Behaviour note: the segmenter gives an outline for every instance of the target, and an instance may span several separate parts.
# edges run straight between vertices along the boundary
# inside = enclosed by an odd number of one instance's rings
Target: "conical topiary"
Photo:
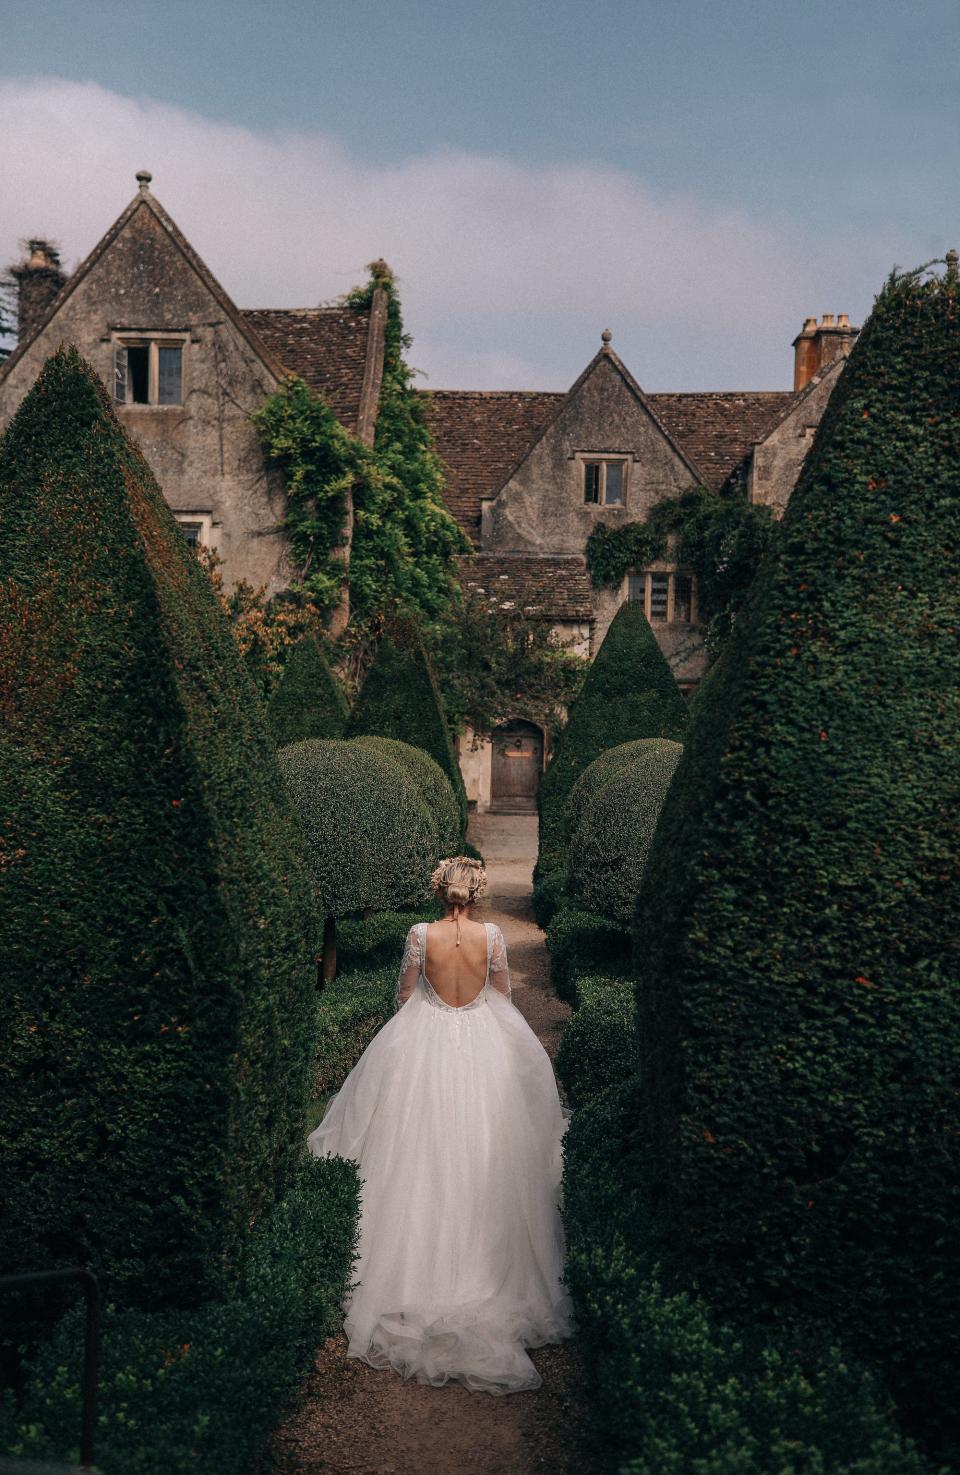
[[[649,859],[637,914],[638,1026],[643,1063],[635,1171],[663,1219],[664,1246],[721,1304],[749,1318],[785,1313],[810,1319],[879,1362],[928,1433],[958,1405],[945,1389],[960,1365],[958,1284],[960,1135],[951,1114],[960,1084],[960,619],[960,301],[956,282],[913,276],[886,284],[834,390],[773,548],[729,646],[704,685]]]
[[[578,776],[602,751],[634,739],[660,737],[682,742],[687,715],[684,699],[639,603],[627,602],[620,607],[606,634],[558,742],[554,756],[539,785],[540,845],[538,874],[563,868],[566,836],[564,814],[567,797]]]
[[[2,884],[0,943],[5,982],[0,998],[0,1269],[90,1264],[107,1290],[150,1306],[196,1301],[230,1287],[252,1223],[286,1187],[302,1148],[302,1116],[309,1085],[318,919],[298,833],[257,697],[207,577],[189,550],[146,462],[123,433],[99,377],[72,348],[51,357],[0,443],[0,765]]]
[[[307,634],[300,639],[288,655],[278,683],[268,703],[268,719],[277,747],[309,739],[339,738],[342,734],[349,714],[349,707],[342,688],[330,668],[320,644],[315,635]]]
[[[423,749],[436,761],[449,779],[457,798],[462,838],[466,830],[467,804],[465,787],[432,669],[418,632],[413,626],[398,622],[380,641],[375,659],[368,673],[347,724],[347,737],[367,735],[390,737]]]

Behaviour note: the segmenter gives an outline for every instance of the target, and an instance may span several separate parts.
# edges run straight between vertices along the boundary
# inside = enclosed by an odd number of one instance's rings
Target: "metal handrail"
[[[97,1356],[100,1313],[100,1293],[97,1279],[89,1269],[80,1267],[60,1269],[0,1276],[0,1291],[21,1289],[28,1286],[67,1280],[79,1280],[83,1286],[87,1308],[82,1385],[82,1416],[80,1458],[80,1469],[87,1472],[93,1468],[97,1391]]]

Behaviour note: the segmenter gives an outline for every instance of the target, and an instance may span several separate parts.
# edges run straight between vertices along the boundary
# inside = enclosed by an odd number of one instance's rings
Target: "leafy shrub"
[[[355,739],[402,765],[419,790],[436,829],[437,837],[436,860],[460,853],[460,814],[456,796],[446,775],[432,757],[423,749],[392,738],[368,736]]]
[[[556,1058],[556,1070],[570,1104],[578,1109],[615,1081],[624,1079],[636,1071],[637,1057],[633,987],[631,980],[619,977],[588,975],[576,979],[578,1006],[565,1028]]]
[[[629,925],[633,918],[635,903],[659,814],[683,747],[679,744],[662,740],[649,740],[643,752],[606,782],[586,808],[571,841],[569,855],[569,888],[573,898],[586,908]]]
[[[883,1368],[913,1421],[930,1434],[954,1418],[960,1354],[960,1222],[956,1213],[960,1142],[947,1111],[960,1083],[958,805],[947,801],[960,780],[960,590],[953,550],[957,541],[960,404],[956,367],[960,336],[957,285],[913,277],[887,284],[838,381],[769,556],[726,651],[708,675],[651,851],[638,911],[638,1013],[643,1060],[636,1174],[669,1208],[667,1255],[678,1268],[699,1278],[731,1313],[752,1317],[802,1311]]]
[[[631,938],[629,930],[605,917],[584,912],[571,905],[562,908],[556,913],[546,932],[546,944],[550,959],[551,976],[558,995],[577,1005],[577,979],[582,974],[608,973],[614,976],[627,976],[630,968]]]
[[[373,735],[396,739],[426,751],[446,774],[457,798],[460,836],[465,835],[467,819],[466,791],[434,676],[417,630],[413,625],[397,622],[381,640],[377,653],[350,716],[347,731],[349,737]]]
[[[648,751],[649,745],[661,740],[642,737],[605,750],[584,769],[571,788],[565,806],[565,833],[568,844],[574,834],[584,813],[592,801],[610,779],[631,764],[633,760]]]
[[[376,913],[370,917],[344,920],[338,928],[338,949],[340,964],[344,970],[377,968],[384,965],[396,963],[398,972],[407,932],[415,922],[436,920],[444,914],[436,900],[432,901],[411,911]]]
[[[565,870],[555,870],[543,873],[537,876],[534,882],[531,902],[533,914],[538,926],[544,929],[548,927],[558,911],[567,899]]]
[[[640,605],[634,601],[622,604],[608,630],[556,746],[555,754],[539,785],[540,845],[539,872],[559,869],[565,861],[565,807],[571,787],[586,767],[605,750],[635,739],[655,737],[681,741],[688,711],[681,693]]]
[[[96,1467],[106,1475],[216,1475],[249,1470],[264,1451],[280,1417],[312,1363],[317,1343],[338,1330],[357,1243],[360,1186],[355,1163],[339,1158],[319,1159],[302,1157],[289,1194],[254,1229],[237,1296],[188,1311],[145,1311],[107,1305],[101,1322]],[[84,1316],[82,1304],[70,1310],[35,1358],[22,1406],[18,1411],[10,1394],[0,1406],[0,1447],[21,1458],[78,1461]]]
[[[822,1475],[924,1475],[924,1463],[898,1433],[887,1400],[872,1375],[851,1363],[834,1347],[744,1338],[716,1319],[704,1299],[669,1291],[637,1232],[652,1218],[648,1208],[621,1179],[620,1162],[630,1138],[636,1087],[630,1080],[610,1086],[574,1113],[564,1143],[563,1209],[567,1239],[565,1277],[574,1299],[580,1343],[594,1409],[593,1420],[604,1469],[634,1475]]]
[[[340,917],[368,910],[393,910],[428,900],[435,839],[433,825],[420,793],[404,767],[363,743],[340,740],[310,740],[281,748],[277,758],[300,823],[321,908],[326,916]]]
[[[289,1186],[313,1056],[312,1028],[317,917],[296,825],[256,694],[216,599],[143,457],[123,433],[98,375],[71,348],[51,357],[0,443],[0,807],[5,858],[0,943],[7,983],[0,1005],[0,1269],[91,1263],[107,1291],[147,1306],[184,1304],[226,1292],[236,1276],[251,1221]]]
[[[312,1095],[316,1099],[338,1088],[358,1060],[375,1034],[391,1015],[395,987],[399,973],[403,945],[395,960],[375,968],[340,970],[336,978],[324,988],[317,1002],[317,1053]]]
[[[314,635],[308,634],[300,639],[289,653],[278,683],[268,704],[268,719],[277,747],[312,738],[337,738],[342,735],[349,713],[347,701],[342,688],[330,668],[320,644]]]

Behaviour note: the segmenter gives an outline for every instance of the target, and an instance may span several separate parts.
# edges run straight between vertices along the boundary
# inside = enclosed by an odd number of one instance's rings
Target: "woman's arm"
[[[505,941],[499,928],[495,924],[492,928],[492,941],[489,980],[492,986],[509,1000],[511,996],[511,985]]]
[[[398,1011],[408,999],[416,986],[421,969],[421,964],[418,926],[414,925],[408,930],[401,966],[394,997],[394,1012]]]

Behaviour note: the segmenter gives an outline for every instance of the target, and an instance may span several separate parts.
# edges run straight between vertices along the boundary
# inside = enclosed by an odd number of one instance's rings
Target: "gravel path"
[[[275,1437],[273,1456],[282,1475],[482,1475],[590,1475],[593,1468],[581,1438],[585,1415],[580,1400],[584,1374],[573,1342],[533,1350],[530,1355],[545,1381],[538,1390],[498,1397],[470,1392],[455,1383],[436,1389],[345,1357],[346,1339],[341,1333],[325,1341],[301,1393],[304,1401]],[[553,1057],[570,1010],[550,989],[543,936],[530,915],[531,874],[536,847],[536,819],[531,816],[484,816],[471,820],[470,837],[487,861],[488,894],[477,917],[499,923],[507,943],[515,1002]]]

